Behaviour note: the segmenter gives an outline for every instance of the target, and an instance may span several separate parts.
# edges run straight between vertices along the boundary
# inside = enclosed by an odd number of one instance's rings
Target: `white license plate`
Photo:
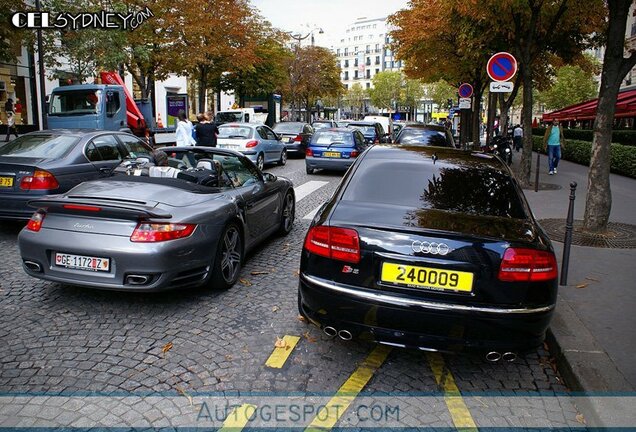
[[[55,253],[55,265],[61,267],[97,272],[110,272],[110,260],[107,258],[102,258],[96,257],[75,255],[62,253]]]
[[[228,149],[235,150],[239,149],[240,146],[239,145],[227,144],[220,144],[219,147],[222,148]]]

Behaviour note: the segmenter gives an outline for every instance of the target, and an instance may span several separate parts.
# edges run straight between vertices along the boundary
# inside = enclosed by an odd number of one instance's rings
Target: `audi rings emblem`
[[[448,254],[451,250],[448,245],[444,243],[440,243],[424,241],[412,241],[412,250],[416,253],[424,253],[436,255],[444,255]]]

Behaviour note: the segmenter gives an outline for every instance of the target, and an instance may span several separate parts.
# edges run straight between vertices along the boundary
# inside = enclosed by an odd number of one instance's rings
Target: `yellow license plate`
[[[472,292],[474,273],[435,268],[423,267],[391,263],[386,262],[382,264],[381,277],[382,282],[405,286],[431,289],[436,290],[449,290],[467,292]]]
[[[323,157],[338,158],[342,157],[340,152],[324,152],[322,153]]]
[[[0,177],[0,187],[12,187],[13,185],[13,181],[14,181],[13,177]]]

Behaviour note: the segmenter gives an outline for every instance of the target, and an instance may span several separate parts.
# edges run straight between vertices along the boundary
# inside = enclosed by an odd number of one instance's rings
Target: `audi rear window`
[[[44,135],[39,134],[35,135],[24,135],[0,147],[0,156],[53,159],[58,159],[63,157],[78,143],[79,138],[74,136],[54,135]]]
[[[343,200],[386,204],[425,210],[430,209],[479,216],[491,216],[520,219],[527,219],[522,202],[510,177],[504,172],[484,166],[455,165],[415,161],[377,160],[367,160],[358,168],[343,195]]]

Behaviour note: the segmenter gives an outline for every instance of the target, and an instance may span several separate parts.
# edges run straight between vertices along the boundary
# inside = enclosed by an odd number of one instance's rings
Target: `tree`
[[[424,88],[421,82],[417,80],[405,78],[403,81],[403,85],[400,100],[400,104],[408,109],[412,117],[417,107],[419,102],[424,95]]]
[[[27,7],[26,2],[11,0],[0,0],[0,20],[3,24],[0,28],[0,62],[14,62],[20,54],[22,45],[28,41],[32,41],[33,35],[25,30],[15,28],[11,24],[11,18],[14,13],[26,11]]]
[[[400,101],[402,94],[402,87],[403,77],[400,71],[382,71],[372,77],[372,86],[368,91],[371,103],[376,107],[380,109],[387,109],[389,112],[394,111],[396,104]]]
[[[596,118],[594,122],[594,130],[591,159],[588,180],[584,220],[585,229],[592,232],[603,232],[607,230],[612,201],[609,173],[610,169],[610,148],[614,116],[617,97],[622,80],[636,64],[636,52],[633,48],[627,57],[625,53],[625,32],[628,13],[632,0],[606,0],[609,11],[607,27],[604,37],[606,44]]]
[[[360,83],[354,83],[348,90],[345,96],[345,100],[352,113],[358,118],[362,112],[364,100],[367,98],[367,93]]]
[[[427,84],[426,84],[428,96],[434,104],[436,104],[441,108],[447,108],[447,100],[455,100],[457,96],[457,88],[453,87],[443,80],[439,80],[439,81]]]
[[[565,65],[557,70],[555,79],[553,85],[545,91],[539,93],[538,100],[544,104],[548,110],[555,110],[587,100],[597,97],[597,85],[594,79],[594,74],[590,71],[586,71],[577,65]]]

